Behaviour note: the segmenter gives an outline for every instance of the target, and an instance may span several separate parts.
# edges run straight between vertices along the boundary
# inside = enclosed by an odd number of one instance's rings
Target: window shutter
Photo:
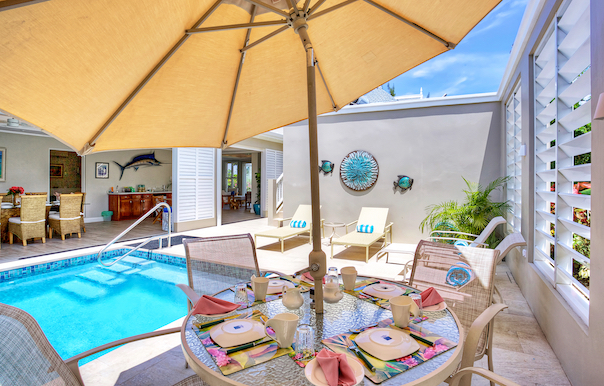
[[[215,217],[215,201],[214,203],[215,191],[214,181],[215,175],[215,149],[203,148],[179,148],[174,150],[177,152],[176,162],[177,176],[176,182],[177,186],[176,192],[177,196],[176,203],[175,222],[181,222],[192,221],[213,218]]]

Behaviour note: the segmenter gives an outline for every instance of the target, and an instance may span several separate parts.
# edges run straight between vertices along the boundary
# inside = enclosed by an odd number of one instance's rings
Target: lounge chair
[[[469,246],[476,247],[487,247],[486,240],[488,238],[498,225],[507,223],[503,217],[499,216],[492,219],[487,225],[480,235],[475,235],[461,232],[438,230],[432,231],[428,239],[430,241],[444,241],[449,242],[452,244],[457,241],[467,242]],[[456,237],[455,235],[461,235],[474,238],[474,240]],[[442,235],[440,236],[432,236],[434,235]]]
[[[37,196],[31,195],[25,195],[21,197],[20,217],[12,217],[8,219],[9,244],[13,244],[14,236],[17,236],[22,242],[23,246],[27,246],[27,239],[41,238],[42,243],[46,243],[46,195],[41,195]]]
[[[102,345],[75,356],[66,360],[62,359],[47,338],[37,322],[30,314],[16,307],[0,303],[0,356],[3,360],[0,376],[0,385],[55,385],[84,386],[78,364],[79,360],[107,349],[138,340],[180,332],[181,327],[160,330],[123,339]],[[192,375],[174,386],[202,386],[207,385],[196,375]]]
[[[392,227],[393,223],[386,224],[389,208],[382,208],[362,207],[358,220],[345,225],[347,234],[331,241],[331,259],[334,255],[333,248],[334,245],[354,246],[365,247],[366,251],[366,262],[368,262],[369,256],[369,247],[378,241],[383,238],[383,242],[382,247],[392,242]],[[365,233],[357,231],[358,226],[368,226],[372,232]],[[356,224],[357,226],[354,231],[348,233],[348,228]]]
[[[312,209],[311,205],[299,205],[296,211],[292,217],[283,219],[282,221],[289,221],[289,225],[257,233],[254,236],[254,242],[256,243],[257,237],[278,238],[281,244],[281,253],[284,253],[284,240],[290,238],[306,233],[310,234],[310,242],[312,242]],[[300,224],[300,222],[305,223],[305,227],[294,227],[291,225]],[[323,237],[324,237],[324,233],[323,218],[320,225]]]

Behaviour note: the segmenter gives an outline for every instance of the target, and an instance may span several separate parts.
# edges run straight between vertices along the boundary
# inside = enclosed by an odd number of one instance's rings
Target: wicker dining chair
[[[53,232],[54,231],[60,235],[62,240],[65,240],[65,235],[70,235],[77,232],[78,238],[81,238],[81,210],[83,195],[81,194],[60,194],[60,205],[58,214],[54,213],[49,215],[49,238],[52,238]]]
[[[487,354],[489,370],[493,371],[492,353],[493,325],[496,314],[507,307],[503,304],[493,304],[494,280],[496,266],[499,259],[499,251],[486,248],[464,247],[457,247],[453,245],[423,240],[418,244],[415,254],[409,284],[414,287],[422,290],[433,286],[445,300],[449,309],[453,310],[458,317],[464,329],[465,335],[464,354],[461,367],[471,367],[474,362]],[[461,385],[466,383],[462,380]]]
[[[100,346],[77,355],[64,361],[51,344],[34,318],[28,313],[18,308],[5,304],[0,303],[0,385],[52,386],[56,385],[71,386],[84,386],[79,370],[78,361],[93,354],[127,343],[139,340],[180,332],[180,327],[160,330],[123,339]],[[202,386],[206,385],[198,376],[194,375],[176,384],[175,386]]]
[[[8,221],[9,243],[13,244],[13,237],[16,236],[22,241],[23,246],[27,246],[27,240],[34,238],[41,238],[44,244],[46,241],[46,196],[23,195],[21,199],[20,217],[11,217]]]
[[[259,270],[255,246],[252,236],[248,234],[235,235],[190,239],[183,239],[186,254],[188,278],[188,285],[178,284],[177,286],[183,290],[189,299],[190,305],[194,305],[202,295],[213,295],[238,283],[250,281],[252,275],[260,276],[267,273]],[[270,271],[277,274],[284,275],[280,272]]]
[[[84,218],[84,206],[86,197],[86,193],[84,192],[72,192],[72,194],[82,194],[82,200],[80,210],[80,225],[84,233],[86,233],[85,223]]]

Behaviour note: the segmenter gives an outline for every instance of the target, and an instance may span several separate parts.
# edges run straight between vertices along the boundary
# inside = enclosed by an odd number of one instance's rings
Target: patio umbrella
[[[311,0],[226,0],[99,0],[86,2],[70,0],[28,1],[0,1],[0,109],[46,131],[82,154],[106,150],[165,147],[225,147],[260,133],[309,118],[311,187],[314,224],[320,223],[316,114],[337,110],[367,92],[425,61],[454,47],[501,0],[467,0],[427,1],[395,0]],[[321,249],[319,227],[313,227],[313,250],[309,257],[312,275],[318,279],[325,274],[325,255]],[[317,287],[317,311],[322,312],[322,291]],[[315,68],[319,74],[319,83],[315,79]]]

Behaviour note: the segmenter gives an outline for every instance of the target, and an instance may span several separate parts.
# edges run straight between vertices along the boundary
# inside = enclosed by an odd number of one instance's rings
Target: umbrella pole
[[[315,312],[319,314],[324,313],[322,279],[326,272],[326,255],[323,251],[321,245],[321,227],[319,183],[317,124],[316,93],[316,86],[314,52],[307,31],[308,26],[303,19],[298,19],[303,22],[293,28],[299,35],[306,52],[307,70],[308,121],[309,126],[310,170],[311,193],[312,215],[312,224],[311,233],[313,244],[313,249],[309,255],[309,263],[310,271],[315,283]]]

